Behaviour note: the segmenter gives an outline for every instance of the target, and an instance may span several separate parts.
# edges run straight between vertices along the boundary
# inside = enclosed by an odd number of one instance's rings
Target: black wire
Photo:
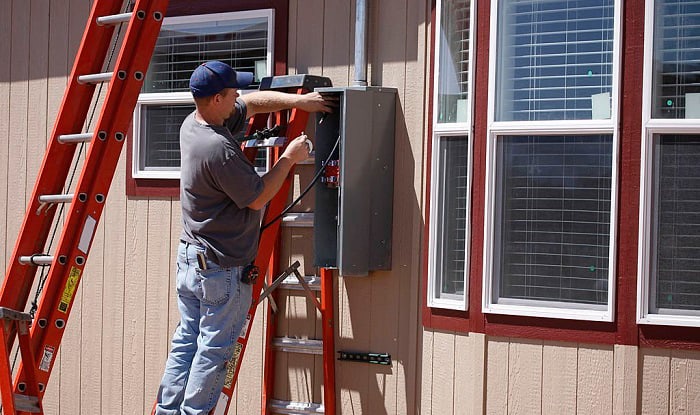
[[[305,189],[299,196],[278,215],[270,221],[261,227],[261,233],[268,227],[280,219],[300,201],[308,192],[312,187],[318,180],[323,172],[326,166],[330,161],[332,157],[336,151],[339,145],[340,139],[339,135],[333,147],[328,156]]]

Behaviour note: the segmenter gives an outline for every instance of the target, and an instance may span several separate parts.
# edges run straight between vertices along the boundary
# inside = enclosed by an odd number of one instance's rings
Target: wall
[[[423,361],[421,411],[422,415],[513,414],[700,414],[700,352],[665,349],[652,349],[621,345],[600,345],[495,337],[472,333],[467,335],[427,330],[423,333]]]
[[[120,160],[54,369],[44,401],[46,414],[127,414],[150,413],[171,337],[178,318],[171,272],[180,226],[180,205],[175,198],[125,196],[125,151]],[[419,300],[424,164],[426,57],[429,2],[417,0],[372,0],[369,55],[371,84],[397,88],[394,241],[392,271],[373,274],[370,278],[339,278],[336,287],[337,349],[391,353],[393,365],[385,366],[337,362],[338,412],[346,414],[378,414],[415,413],[419,398]],[[0,220],[5,225],[0,227],[0,265],[6,267],[30,196],[90,8],[90,0],[3,0],[0,18],[0,128]],[[288,73],[308,73],[329,76],[337,87],[352,83],[354,3],[346,0],[293,0],[289,1]],[[320,402],[322,372],[319,358],[278,356],[275,398]],[[260,406],[264,312],[258,313],[230,413],[258,413]],[[280,323],[280,333],[320,338],[320,324],[312,319],[313,309],[300,295],[290,295],[279,299],[287,313]],[[283,261],[303,260],[304,274],[312,274],[310,228],[284,228]],[[313,166],[300,166],[295,189],[305,185],[313,174]],[[296,209],[307,212],[313,205],[312,197]]]

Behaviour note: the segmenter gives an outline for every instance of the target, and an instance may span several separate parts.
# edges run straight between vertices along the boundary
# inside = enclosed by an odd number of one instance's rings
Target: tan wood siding
[[[577,376],[578,364],[577,353],[578,351],[574,344],[567,343],[550,343],[543,344],[542,359],[542,414],[554,414],[576,413]]]
[[[642,413],[651,415],[669,413],[669,398],[670,378],[669,374],[670,362],[670,350],[644,350],[641,358],[642,372],[641,397],[641,409]]]

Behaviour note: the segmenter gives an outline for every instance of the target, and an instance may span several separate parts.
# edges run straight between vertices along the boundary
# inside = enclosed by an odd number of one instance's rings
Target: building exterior
[[[366,277],[339,276],[336,287],[336,349],[391,354],[392,366],[336,362],[338,408],[341,414],[626,414],[700,413],[700,218],[700,170],[700,2],[696,0],[369,0],[368,80],[371,85],[397,88],[392,268]],[[355,2],[343,0],[261,0],[192,2],[172,0],[95,239],[44,402],[46,414],[149,414],[177,319],[172,266],[181,224],[177,191],[177,121],[192,108],[186,84],[192,64],[219,58],[258,75],[307,73],[329,77],[337,87],[353,84]],[[7,265],[88,15],[90,0],[3,0],[0,27],[0,167],[0,241],[0,265]],[[277,353],[275,399],[321,402],[322,392],[321,357]],[[261,403],[264,312],[256,317],[230,413],[258,414]],[[281,295],[280,334],[319,339],[322,330],[313,308],[300,293]],[[306,275],[314,274],[312,229],[290,221],[283,229],[282,261],[301,261]],[[301,190],[314,174],[313,164],[298,168],[294,192]],[[309,214],[315,205],[311,194],[294,211]]]

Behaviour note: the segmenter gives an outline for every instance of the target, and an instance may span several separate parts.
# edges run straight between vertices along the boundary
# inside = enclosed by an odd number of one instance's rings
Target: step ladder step
[[[19,394],[14,394],[15,407],[17,411],[32,413],[41,413],[39,406],[39,401],[38,397]]]
[[[114,72],[106,72],[108,73],[90,74],[82,75],[77,78],[78,83],[83,84],[89,84],[94,83],[107,82],[111,80]]]
[[[275,348],[280,351],[291,353],[323,355],[323,341],[314,339],[301,339],[285,337],[274,338],[272,343]]]
[[[39,202],[44,203],[70,203],[75,195],[73,194],[58,194],[54,195],[42,195],[38,197]]]
[[[14,320],[21,321],[31,321],[32,319],[31,314],[17,311],[9,308],[4,307],[0,307],[0,319]]]
[[[247,148],[261,148],[278,147],[282,147],[286,141],[286,137],[280,136],[282,137],[273,137],[262,139],[254,139],[246,141],[245,146]]]
[[[27,264],[40,265],[50,265],[53,263],[54,257],[49,255],[34,255],[30,256],[19,256],[19,263],[27,265]]]
[[[291,290],[296,290],[303,291],[304,287],[300,284],[296,276],[292,275],[284,279],[280,285],[280,288]],[[319,277],[315,276],[304,276],[303,278],[312,290],[317,291],[321,291],[321,282]]]
[[[122,23],[127,22],[131,19],[132,13],[124,13],[120,14],[99,17],[96,19],[96,23],[101,26],[108,25],[114,25]]]
[[[57,139],[60,143],[64,144],[69,143],[76,143],[87,142],[92,139],[93,133],[81,133],[79,134],[69,134],[59,135]]]
[[[273,414],[297,415],[318,414],[325,414],[324,407],[322,404],[314,403],[297,402],[272,399],[269,401],[268,406],[270,410]]]
[[[313,227],[314,221],[314,214],[307,212],[302,212],[298,213],[288,213],[283,216],[282,221],[282,227]]]

